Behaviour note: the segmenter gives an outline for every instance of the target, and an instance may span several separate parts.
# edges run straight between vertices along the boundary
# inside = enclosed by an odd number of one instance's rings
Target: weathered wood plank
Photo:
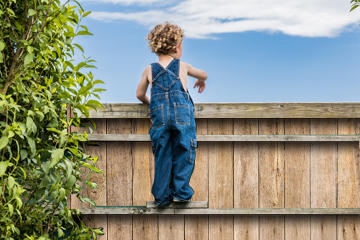
[[[258,207],[258,152],[258,143],[248,142],[250,143],[240,143],[236,142],[234,145],[234,208],[254,208]],[[259,240],[259,216],[240,216],[236,215],[234,218],[234,240],[241,240],[245,239],[249,240]],[[234,119],[234,134],[258,134],[258,119]]]
[[[360,208],[360,177],[359,154],[358,143],[338,143],[338,190],[337,199],[339,208]],[[338,240],[353,239],[360,239],[360,216],[338,216],[337,225]],[[359,119],[338,119],[338,134],[355,134],[359,133],[360,122]]]
[[[352,102],[335,103],[331,102],[317,103],[314,103],[199,103],[195,104],[195,117],[198,118],[360,118],[360,103]],[[104,103],[104,109],[97,111],[92,110],[90,113],[89,118],[149,118],[149,112],[148,105],[137,103]]]
[[[194,190],[194,194],[192,198],[193,201],[206,201],[208,207],[209,182],[208,184],[209,176],[209,172],[208,168],[209,160],[209,149],[207,143],[198,143],[198,148],[196,152],[194,171],[190,180],[190,184]],[[200,215],[196,216],[192,215],[185,215],[185,240],[208,240],[208,215]],[[200,134],[208,134],[208,128],[207,119],[196,119],[197,137]]]
[[[284,135],[275,135],[271,134],[261,135],[237,134],[231,135],[217,135],[199,134],[196,139],[201,142],[217,141],[218,142],[222,141],[226,142],[231,141],[267,141],[297,141],[302,142],[315,141],[336,142],[340,141],[347,142],[358,142],[360,139],[360,135],[328,135],[311,135],[307,134],[296,135],[292,134]],[[117,141],[144,142],[151,141],[149,134],[89,134],[87,138],[91,141]]]
[[[318,208],[336,208],[336,167],[337,143],[311,143],[311,207]],[[311,216],[311,239],[328,240],[336,240],[336,216]],[[337,119],[311,119],[311,134],[337,134]]]
[[[217,143],[209,143],[209,208],[233,208],[233,185],[234,181],[233,176],[233,143],[221,142]],[[232,239],[233,237],[233,216],[209,216],[209,240],[215,239],[213,240]],[[233,119],[208,119],[208,134],[233,134]],[[228,159],[231,161],[224,161],[224,159]]]
[[[131,143],[123,142],[109,142],[107,146],[107,206],[126,205],[133,205],[132,197],[133,193],[132,182],[132,176],[133,158],[131,150]],[[112,216],[108,216],[108,239],[132,239],[132,215],[122,216],[110,215]],[[131,120],[127,119],[107,119],[107,133],[112,134],[131,133],[132,125]]]
[[[151,143],[147,142],[135,142],[132,149],[133,155],[133,202],[133,206],[142,206],[146,204],[148,200],[154,200],[154,199],[151,193],[152,179],[151,177],[154,163],[150,157],[153,153],[152,152]],[[150,240],[154,239],[158,239],[158,216],[141,215],[133,216],[133,239],[146,239]],[[136,134],[144,134],[148,133],[150,127],[150,123],[149,119],[132,119],[133,127],[132,133]]]
[[[275,208],[284,207],[284,143],[259,143],[259,207]],[[259,220],[260,238],[261,239],[273,240],[284,239],[284,216],[261,216]],[[284,120],[280,119],[259,119],[259,134],[284,134]]]
[[[89,197],[94,200],[97,205],[106,205],[106,198],[107,194],[106,189],[106,177],[102,174],[93,173],[89,176],[89,180],[96,183],[99,186],[95,189],[91,189],[83,180],[83,186],[82,195]],[[89,145],[85,145],[84,149],[87,155],[88,153],[92,157],[99,157],[96,163],[96,167],[104,171],[106,175],[106,157],[107,159],[106,150],[106,142],[100,143],[96,146]],[[88,225],[95,228],[103,228],[104,234],[98,238],[103,240],[107,239],[107,216],[92,216],[84,220]],[[94,129],[94,132],[100,134],[106,134],[106,119],[93,119],[96,125],[96,129]],[[71,200],[72,208],[76,208],[89,207],[90,204],[81,202],[76,195],[73,195]],[[84,131],[89,132],[89,129],[86,127],[82,127],[78,128],[72,127],[71,131],[76,131],[84,133]],[[89,174],[89,170],[84,167],[80,168],[85,172],[83,179]],[[86,122],[90,123],[84,119],[84,123]]]
[[[206,201],[193,201],[189,202],[185,202],[183,203],[177,202],[173,202],[168,205],[167,208],[208,208],[208,202]],[[149,201],[146,203],[146,207],[149,208],[156,208],[155,203],[154,201]]]
[[[310,143],[293,143],[285,142],[285,149],[285,205],[286,208],[310,208]],[[310,216],[285,216],[285,239],[292,240],[310,240]],[[285,134],[310,134],[310,119],[285,119]]]
[[[184,216],[182,215],[159,215],[159,240],[167,240],[171,239],[184,240]]]
[[[264,215],[360,215],[360,208],[193,208],[189,209],[165,208],[146,208],[146,206],[141,207],[125,206],[112,207],[107,207],[85,208],[79,210],[84,214],[106,214],[110,215],[145,214],[157,214],[162,215],[166,214],[195,215]]]
[[[359,215],[355,216],[349,216],[339,215],[341,216],[336,216],[338,217],[338,221],[337,225],[338,229],[337,234],[337,240],[356,240],[360,239],[359,235],[360,233],[360,226],[359,221],[360,223],[360,217]]]

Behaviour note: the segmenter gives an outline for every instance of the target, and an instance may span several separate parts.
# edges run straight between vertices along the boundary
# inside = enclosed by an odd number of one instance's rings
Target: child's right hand
[[[194,87],[194,88],[199,87],[198,92],[201,93],[204,91],[205,87],[205,81],[203,80],[199,80],[199,79],[195,82]]]

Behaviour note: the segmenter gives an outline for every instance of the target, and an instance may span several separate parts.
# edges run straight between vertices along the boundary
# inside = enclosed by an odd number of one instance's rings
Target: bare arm
[[[200,88],[198,90],[199,93],[201,93],[204,91],[205,87],[205,81],[207,78],[208,77],[206,72],[202,70],[196,68],[187,63],[186,62],[188,76],[189,75],[193,77],[198,79],[197,80],[194,85],[194,89],[196,87]]]
[[[143,71],[141,79],[137,87],[136,93],[136,97],[141,101],[146,104],[148,104],[150,103],[150,99],[146,94],[147,89],[149,84],[148,77],[148,72],[150,68],[150,66],[149,66]]]
[[[206,72],[202,70],[198,69],[187,63],[187,69],[188,75],[189,75],[202,81],[205,81],[207,78],[208,77]]]

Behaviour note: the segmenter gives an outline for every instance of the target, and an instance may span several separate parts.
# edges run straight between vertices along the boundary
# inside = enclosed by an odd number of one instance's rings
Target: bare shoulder
[[[152,78],[151,80],[152,73],[151,75],[152,68],[151,70],[151,65],[148,65],[144,70],[143,75],[146,76],[148,81],[151,82]]]
[[[187,73],[191,67],[191,65],[190,64],[186,62],[180,61],[181,68],[185,70]]]

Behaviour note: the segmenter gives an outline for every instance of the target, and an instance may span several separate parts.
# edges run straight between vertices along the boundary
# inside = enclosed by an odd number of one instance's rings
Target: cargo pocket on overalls
[[[195,160],[196,155],[197,141],[196,139],[191,138],[190,141],[190,163],[193,164]]]
[[[150,114],[149,112],[151,123],[152,121],[152,128],[155,128],[166,125],[165,124],[164,117],[164,104],[160,104],[160,105],[155,107],[151,109],[150,110]]]
[[[175,120],[176,124],[185,125],[190,125],[190,108],[188,105],[184,104],[178,104],[175,102],[174,101],[174,106]]]

